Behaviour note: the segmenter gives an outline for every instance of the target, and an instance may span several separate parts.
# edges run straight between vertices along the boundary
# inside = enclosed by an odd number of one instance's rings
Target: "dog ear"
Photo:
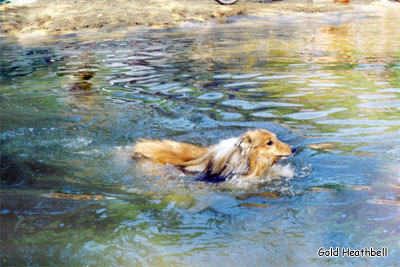
[[[236,147],[240,147],[245,148],[249,147],[252,141],[251,137],[249,133],[246,133],[239,137],[239,138],[235,145]]]

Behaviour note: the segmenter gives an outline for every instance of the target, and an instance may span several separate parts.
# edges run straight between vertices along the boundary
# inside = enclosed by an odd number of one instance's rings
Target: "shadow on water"
[[[259,26],[242,21],[220,27],[138,32],[122,40],[91,41],[81,42],[73,38],[58,39],[53,44],[40,47],[21,47],[12,40],[3,40],[1,62],[1,265],[204,265],[219,262],[234,265],[352,264],[394,265],[399,256],[398,232],[399,180],[400,75],[398,18],[389,11],[378,16],[357,18],[332,25],[328,19],[304,18],[272,20]],[[250,128],[265,128],[276,133],[280,139],[299,149],[295,156],[279,164],[295,172],[293,177],[272,180],[265,184],[245,188],[227,187],[196,181],[171,170],[166,177],[144,172],[131,158],[131,147],[139,138],[166,138],[202,145],[211,145],[222,139],[237,136]],[[388,247],[390,256],[383,258],[318,258],[318,249],[338,246],[354,249]]]

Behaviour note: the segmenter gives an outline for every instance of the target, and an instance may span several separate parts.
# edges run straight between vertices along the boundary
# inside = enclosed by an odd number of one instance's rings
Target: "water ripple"
[[[227,100],[222,102],[223,105],[229,106],[236,107],[246,110],[251,110],[260,108],[273,107],[297,107],[302,106],[301,104],[297,104],[281,102],[272,102],[266,101],[258,102],[254,102],[242,100]]]
[[[370,102],[359,104],[356,106],[363,108],[377,108],[375,109],[382,108],[387,108],[400,107],[400,100],[396,100],[392,101],[382,101]]]
[[[328,116],[329,114],[342,111],[347,110],[346,108],[332,108],[332,109],[325,111],[318,111],[304,112],[300,112],[294,113],[287,115],[286,116],[293,119],[302,120],[309,120],[321,118]]]

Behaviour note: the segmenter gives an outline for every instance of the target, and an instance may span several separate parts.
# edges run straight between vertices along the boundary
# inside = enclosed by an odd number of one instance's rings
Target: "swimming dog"
[[[291,156],[296,150],[292,147],[278,140],[275,134],[263,129],[257,129],[255,130],[250,130],[238,137],[224,140],[213,146],[207,147],[202,147],[190,144],[177,142],[170,140],[159,140],[141,139],[134,147],[134,157],[142,157],[161,164],[170,164],[176,167],[186,174],[200,174],[203,180],[219,182],[235,178],[250,180],[256,179],[262,176],[278,159]]]

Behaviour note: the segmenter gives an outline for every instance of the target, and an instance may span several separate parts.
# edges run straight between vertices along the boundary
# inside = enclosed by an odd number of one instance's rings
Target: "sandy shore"
[[[24,5],[2,4],[0,8],[2,19],[1,29],[3,34],[20,38],[36,38],[40,36],[51,36],[64,35],[73,33],[102,32],[106,33],[131,30],[144,27],[158,29],[174,28],[185,22],[203,22],[212,21],[218,23],[224,23],[227,18],[239,15],[266,17],[271,14],[293,12],[297,13],[348,12],[361,2],[355,2],[347,5],[335,4],[331,1],[319,1],[313,4],[298,1],[267,3],[259,3],[247,0],[240,0],[237,4],[229,6],[220,5],[213,0],[204,0],[200,1],[192,0],[99,0],[76,1],[78,0],[48,1],[42,0],[32,4]],[[362,4],[367,4],[364,0]]]

